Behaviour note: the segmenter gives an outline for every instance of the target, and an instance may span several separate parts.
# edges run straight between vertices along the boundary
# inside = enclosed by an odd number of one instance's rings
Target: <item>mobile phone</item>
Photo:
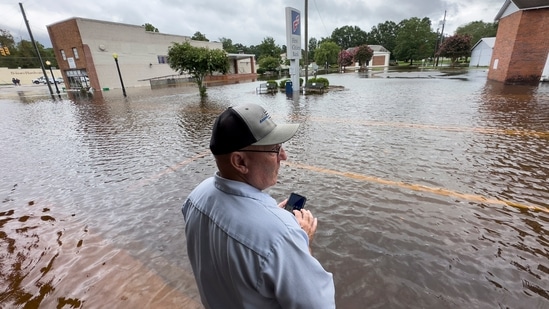
[[[291,212],[294,210],[301,210],[305,205],[306,201],[306,197],[303,196],[296,193],[291,193],[289,198],[285,207],[285,209]]]

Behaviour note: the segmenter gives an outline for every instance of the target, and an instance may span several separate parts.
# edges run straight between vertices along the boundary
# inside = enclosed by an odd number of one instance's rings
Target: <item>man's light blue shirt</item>
[[[188,254],[201,296],[203,305],[208,308],[335,308],[335,291],[332,274],[325,271],[319,262],[310,254],[307,235],[300,227],[293,214],[279,207],[271,196],[245,183],[225,179],[217,175],[207,179],[194,189],[184,204],[182,211],[184,215]]]

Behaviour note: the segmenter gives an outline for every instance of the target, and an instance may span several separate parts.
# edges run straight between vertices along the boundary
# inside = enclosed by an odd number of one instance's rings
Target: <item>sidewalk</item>
[[[22,96],[26,97],[39,96],[51,96],[47,85],[43,84],[33,84],[31,85],[23,85],[19,86],[9,85],[0,85],[0,99],[17,99]],[[66,93],[62,91],[63,85],[58,85],[61,96],[66,95]],[[56,90],[54,85],[51,85],[53,91],[55,95],[57,95]]]

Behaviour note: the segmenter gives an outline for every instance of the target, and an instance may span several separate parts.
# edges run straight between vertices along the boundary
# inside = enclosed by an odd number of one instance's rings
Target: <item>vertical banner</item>
[[[293,91],[299,91],[300,83],[299,85],[300,78],[300,74],[299,59],[301,59],[301,16],[300,11],[294,8],[286,7],[285,14],[286,12],[286,27],[287,49],[286,51],[287,57],[290,61],[290,75],[292,83],[292,87]]]

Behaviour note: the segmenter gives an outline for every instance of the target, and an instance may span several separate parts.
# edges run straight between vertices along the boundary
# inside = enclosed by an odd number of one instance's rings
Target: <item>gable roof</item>
[[[496,37],[485,37],[487,38],[482,38],[470,49],[473,50],[482,42],[485,42],[487,46],[493,49],[494,45],[495,45]]]
[[[549,8],[549,2],[546,0],[506,0],[504,4],[496,16],[494,21],[497,21],[502,18],[504,14],[511,5],[511,10],[529,10],[536,9]]]

